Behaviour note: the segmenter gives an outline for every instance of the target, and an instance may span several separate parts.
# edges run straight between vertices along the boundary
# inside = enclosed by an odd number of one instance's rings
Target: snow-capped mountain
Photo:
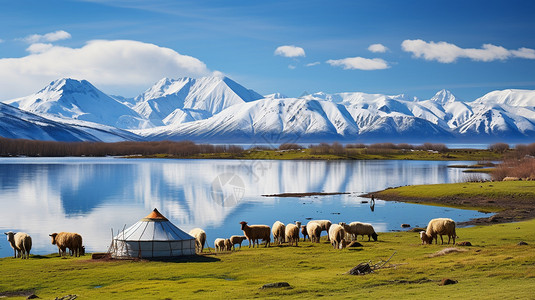
[[[142,118],[133,110],[97,89],[92,84],[85,80],[78,80],[67,78],[63,78],[52,82],[47,86],[35,94],[26,97],[5,101],[3,102],[26,111],[43,115],[48,115],[98,123],[124,129],[154,127]]]
[[[199,139],[205,141],[238,141],[243,142],[252,141],[265,143],[286,141],[309,140],[334,140],[358,134],[358,130],[350,115],[344,107],[331,102],[295,98],[277,99],[267,98],[230,107],[208,119],[192,122],[167,126],[139,132],[150,139]]]
[[[161,125],[178,124],[204,119],[212,116],[231,106],[263,98],[261,95],[240,85],[227,77],[219,76],[213,77],[205,77],[197,79],[191,78],[185,78],[175,79],[163,78],[142,94],[134,99],[135,105],[133,109],[141,115],[155,124]]]
[[[535,91],[525,90],[493,91],[471,102],[461,101],[449,91],[441,90],[427,100],[420,100],[405,94],[391,95],[354,92],[330,94],[319,92],[311,94],[307,92],[297,98],[289,98],[279,93],[263,96],[242,86],[224,76],[198,78],[162,79],[136,98],[106,95],[85,80],[59,79],[33,95],[4,102],[40,115],[45,121],[31,123],[37,139],[57,139],[42,133],[51,122],[65,130],[69,128],[74,131],[56,138],[60,140],[99,140],[97,138],[80,134],[77,129],[87,134],[90,127],[107,132],[116,138],[125,140],[142,138],[149,140],[190,140],[208,142],[265,142],[269,143],[290,142],[357,141],[406,141],[410,142],[429,141],[455,142],[478,141],[515,141],[532,140],[535,136]],[[19,137],[32,136],[23,132],[27,129],[15,130],[23,124],[12,120],[0,126],[1,136]],[[131,134],[117,128],[129,128]]]
[[[112,142],[128,140],[140,140],[138,136],[130,132],[118,129],[113,127],[95,124],[87,122],[75,122],[71,121],[71,124],[64,122],[49,119],[29,112],[24,111],[0,102],[0,136],[8,138],[54,141],[95,141]]]

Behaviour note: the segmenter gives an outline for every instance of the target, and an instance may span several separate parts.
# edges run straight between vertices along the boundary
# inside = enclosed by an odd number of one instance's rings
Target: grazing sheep
[[[214,242],[214,247],[216,252],[224,251],[225,249],[225,239],[219,238],[217,238]]]
[[[308,222],[306,226],[307,226],[312,223],[316,223],[320,225],[322,227],[322,231],[326,231],[327,233],[328,234],[329,230],[332,223],[328,220],[312,220]],[[328,235],[327,235],[327,239],[329,242],[329,235]]]
[[[310,238],[311,241],[317,243],[319,243],[322,230],[320,224],[316,223],[311,223],[307,225],[306,224],[307,233]]]
[[[343,249],[347,247],[348,245],[347,241],[344,239],[342,239],[339,246],[339,249]]]
[[[7,235],[7,239],[10,243],[11,246],[14,250],[14,258],[21,257],[22,259],[29,258],[30,252],[32,245],[32,240],[30,236],[26,233],[22,232],[14,233],[10,231],[4,234]]]
[[[232,250],[232,246],[233,246],[230,240],[231,239],[225,239],[224,242],[224,246],[226,251],[230,251]]]
[[[435,244],[439,243],[438,242],[438,235],[440,235],[441,243],[444,244],[443,239],[443,235],[448,235],[448,244],[450,243],[450,239],[453,238],[453,244],[455,244],[456,234],[455,226],[455,222],[451,219],[447,218],[438,218],[436,219],[432,219],[428,224],[427,228],[425,232],[421,231],[420,233],[420,237],[422,241],[422,244],[427,244],[425,243],[431,244],[434,238],[435,240]]]
[[[312,240],[310,238],[310,234],[309,236],[306,225],[302,225],[301,228],[301,232],[303,236],[303,241],[306,241],[308,236],[308,240]]]
[[[195,238],[195,244],[196,252],[198,253],[202,253],[204,248],[204,245],[206,241],[206,233],[203,229],[199,228],[195,228],[191,230],[190,229],[189,234]]]
[[[73,253],[75,257],[80,255],[82,247],[82,236],[77,233],[63,232],[58,233],[54,233],[50,234],[52,241],[52,245],[57,245],[59,254],[59,256],[66,255],[66,248],[69,248],[69,252]]]
[[[357,235],[362,235],[362,239],[364,239],[364,235],[368,235],[368,240],[369,242],[371,237],[372,238],[376,241],[377,241],[378,236],[374,229],[372,225],[368,223],[354,222],[353,222],[348,225],[344,222],[340,222],[339,225],[343,227],[346,232],[356,238],[359,236]]]
[[[330,226],[329,233],[329,238],[334,249],[340,249],[341,243],[344,238],[345,234],[345,231],[343,227],[337,224],[333,224]]]
[[[238,244],[239,244],[241,250],[241,245],[244,240],[247,239],[245,236],[240,236],[234,235],[230,237],[230,241],[232,245],[232,249],[235,250],[235,245]]]
[[[265,247],[269,247],[271,240],[271,230],[269,226],[265,225],[254,225],[248,226],[246,221],[241,221],[241,229],[244,233],[247,238],[249,243],[249,247],[254,246],[255,240],[258,247],[259,245],[259,240],[261,239],[266,242]]]
[[[301,226],[301,222],[297,221],[295,224],[291,224],[291,223],[286,225],[285,234],[286,240],[288,241],[289,245],[293,245],[294,242],[296,247],[298,246],[299,236],[299,230]]]
[[[272,231],[274,239],[273,238],[274,243],[280,245],[280,244],[285,242],[285,226],[282,222],[278,221],[277,221],[273,224],[272,229]]]

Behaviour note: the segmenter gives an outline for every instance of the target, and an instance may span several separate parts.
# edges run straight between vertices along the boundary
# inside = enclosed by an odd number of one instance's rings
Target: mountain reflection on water
[[[401,223],[424,226],[431,217],[446,216],[459,221],[482,216],[479,212],[376,200],[372,207],[367,199],[359,198],[360,194],[402,185],[460,182],[465,176],[460,169],[446,167],[451,164],[471,164],[469,162],[403,161],[259,161],[92,158],[1,158],[0,163],[0,231],[26,231],[33,237],[33,254],[55,253],[56,247],[50,244],[48,233],[64,231],[78,232],[83,235],[87,251],[105,251],[110,242],[112,233],[127,227],[157,208],[175,224],[185,231],[198,227],[206,229],[210,246],[215,238],[241,234],[239,222],[244,220],[251,223],[272,225],[277,219],[287,224],[298,220],[305,224],[308,219],[329,219],[335,222],[359,220],[372,223],[378,231],[398,230]],[[264,197],[260,195],[303,192],[348,192],[349,194],[295,198]],[[0,245],[0,256],[13,255],[9,245],[5,239]]]

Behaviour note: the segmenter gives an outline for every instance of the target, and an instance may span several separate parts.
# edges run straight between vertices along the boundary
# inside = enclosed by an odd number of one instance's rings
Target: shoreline
[[[472,196],[464,196],[454,193],[455,189],[453,189],[450,195],[435,197],[428,197],[415,194],[408,195],[399,193],[399,189],[407,187],[401,187],[397,188],[390,188],[385,190],[359,195],[360,197],[380,199],[386,201],[394,201],[426,205],[445,206],[455,208],[475,210],[482,212],[496,213],[489,217],[472,219],[468,221],[458,223],[459,226],[484,225],[488,225],[502,223],[510,223],[535,219],[535,198],[531,195],[518,195],[512,194],[508,196],[502,196],[500,195],[492,197],[483,194]],[[491,186],[499,184],[499,182],[491,182],[486,184]],[[480,183],[476,183],[479,187],[483,187]],[[535,182],[533,182],[533,189],[535,189]],[[453,188],[455,184],[450,184]],[[412,187],[420,187],[418,186],[409,186]]]

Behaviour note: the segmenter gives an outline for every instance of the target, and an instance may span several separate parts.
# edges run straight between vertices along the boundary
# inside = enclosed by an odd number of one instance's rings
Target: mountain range
[[[54,81],[33,95],[5,101],[0,106],[0,136],[14,138],[66,141],[175,140],[191,140],[201,142],[228,143],[255,143],[278,144],[286,142],[399,142],[476,142],[487,143],[499,141],[510,142],[521,142],[532,141],[535,136],[535,91],[511,89],[491,92],[473,101],[462,101],[446,90],[441,90],[428,100],[422,100],[402,94],[398,95],[370,94],[358,92],[328,94],[321,92],[311,94],[306,93],[296,98],[290,98],[278,93],[263,96],[223,76],[197,78],[162,79],[137,97],[129,98],[105,94],[87,81],[65,78]]]

